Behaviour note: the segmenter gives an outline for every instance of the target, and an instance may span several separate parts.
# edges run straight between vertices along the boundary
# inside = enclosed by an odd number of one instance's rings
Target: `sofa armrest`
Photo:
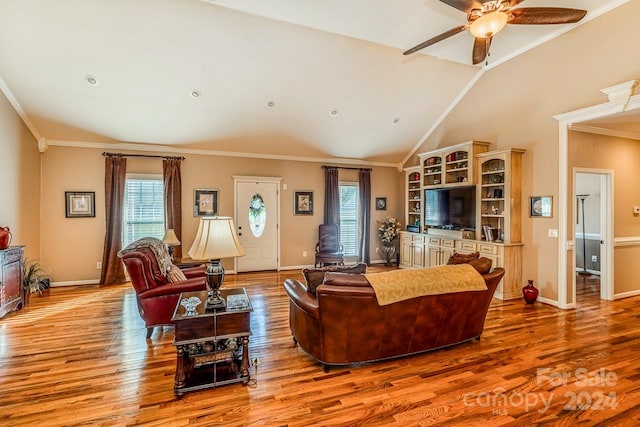
[[[302,310],[315,318],[319,318],[319,308],[317,299],[306,290],[306,286],[298,280],[290,279],[286,279],[284,283],[285,290],[287,293],[291,301]]]
[[[184,273],[188,280],[189,279],[196,277],[204,277],[205,275],[206,268],[207,268],[205,264],[203,264],[203,265],[195,267],[190,267],[182,269],[181,269],[183,273]]]
[[[179,282],[165,284],[139,293],[138,298],[143,299],[157,297],[161,296],[178,294],[182,292],[190,292],[206,290],[206,278],[204,277],[197,277]]]

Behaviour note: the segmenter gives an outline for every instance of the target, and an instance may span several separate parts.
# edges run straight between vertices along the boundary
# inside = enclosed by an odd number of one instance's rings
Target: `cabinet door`
[[[401,239],[400,246],[400,262],[401,266],[409,267],[412,266],[412,241],[410,237],[408,238],[403,234]]]
[[[429,247],[428,258],[428,266],[430,267],[440,265],[440,249],[436,247]]]
[[[454,254],[455,250],[451,248],[443,248],[441,249],[440,258],[440,265],[446,265],[450,257]]]
[[[413,247],[413,267],[423,267],[424,265],[424,244],[414,242]]]
[[[21,265],[19,260],[17,260],[3,265],[1,274],[0,275],[0,279],[2,283],[1,298],[2,299],[1,303],[4,305],[21,298]]]

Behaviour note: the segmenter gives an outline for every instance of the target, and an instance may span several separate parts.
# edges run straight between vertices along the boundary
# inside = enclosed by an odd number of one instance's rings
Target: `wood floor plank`
[[[288,326],[288,302],[282,284],[286,278],[302,278],[301,271],[247,273],[227,276],[225,287],[245,287],[252,301],[250,350],[252,384],[236,384],[186,394],[180,400],[173,395],[175,352],[172,327],[156,328],[151,340],[145,340],[145,328],[137,312],[135,296],[131,286],[54,288],[44,297],[32,297],[29,307],[0,319],[0,426],[132,426],[236,426],[259,425],[295,427],[300,426],[417,426],[440,425],[462,426],[541,425],[640,425],[640,296],[613,302],[599,300],[598,282],[590,278],[578,283],[578,309],[565,311],[543,304],[527,305],[521,300],[492,301],[482,339],[443,350],[382,362],[334,368],[328,373],[293,343]]]

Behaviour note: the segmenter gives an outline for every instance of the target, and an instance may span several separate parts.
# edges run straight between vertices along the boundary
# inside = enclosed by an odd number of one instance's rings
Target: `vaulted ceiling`
[[[578,24],[530,26],[510,24],[494,38],[487,64],[471,65],[473,38],[467,30],[408,57],[401,52],[427,39],[466,22],[466,14],[438,0],[167,0],[3,0],[0,4],[0,86],[36,138],[44,138],[51,144],[72,144],[170,150],[202,150],[281,158],[340,158],[375,164],[399,164],[424,140],[482,73],[622,4],[628,0],[526,0],[516,7],[550,6],[587,9],[587,17]]]

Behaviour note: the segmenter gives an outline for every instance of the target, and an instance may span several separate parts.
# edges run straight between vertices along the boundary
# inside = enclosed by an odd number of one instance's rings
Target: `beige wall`
[[[0,226],[8,226],[12,233],[12,245],[25,245],[25,257],[36,260],[40,254],[40,155],[37,148],[37,142],[4,95],[0,95],[0,149],[2,166],[0,166]]]
[[[43,155],[43,205],[48,207],[43,213],[42,256],[52,266],[54,282],[79,282],[99,279],[96,262],[101,260],[105,229],[104,204],[104,160],[101,149],[59,147],[53,146]],[[282,177],[282,184],[287,184],[287,190],[281,189],[281,259],[280,264],[282,268],[312,265],[318,225],[323,222],[324,171],[319,163],[193,155],[188,154],[182,166],[183,194],[183,233],[184,251],[188,250],[197,230],[198,219],[193,217],[193,189],[198,188],[213,188],[219,190],[219,214],[234,216],[234,186],[233,175]],[[372,187],[372,201],[377,197],[387,197],[388,211],[376,211],[372,205],[371,248],[371,259],[380,260],[375,251],[377,245],[375,221],[386,216],[400,217],[403,211],[403,175],[397,169],[374,167],[371,175]],[[65,218],[64,191],[96,191],[96,218]],[[314,216],[293,216],[293,190],[310,190],[314,192]],[[128,173],[162,173],[161,159],[127,158],[127,169]],[[357,181],[357,172],[340,170],[340,180]],[[223,260],[226,269],[233,269],[232,260]],[[302,251],[307,251],[308,257],[302,257]]]
[[[612,170],[614,178],[613,199],[614,227],[613,238],[630,237],[640,239],[640,216],[634,215],[632,210],[633,206],[640,206],[640,189],[638,185],[640,181],[640,141],[576,132],[570,132],[568,149],[569,169],[568,181],[571,187],[573,180],[573,167]],[[640,290],[640,274],[635,264],[640,257],[640,246],[631,246],[629,247],[614,247],[614,294],[618,294]],[[569,215],[568,222],[568,236],[574,234],[574,206],[572,201],[567,201]],[[573,188],[569,188],[569,194],[574,194]]]
[[[600,89],[637,78],[640,67],[640,56],[632,54],[636,49],[636,42],[640,37],[640,27],[634,24],[635,17],[640,15],[640,2],[630,2],[553,40],[485,73],[451,113],[416,152],[422,152],[474,139],[493,142],[491,149],[511,147],[525,148],[527,152],[524,156],[523,206],[528,206],[528,197],[534,195],[554,195],[553,219],[529,218],[527,209],[523,209],[523,280],[532,279],[540,289],[542,297],[557,301],[557,279],[558,239],[548,237],[548,229],[558,229],[557,207],[559,191],[558,164],[558,123],[552,116],[607,101]],[[415,165],[416,159],[410,159],[406,165]],[[499,41],[500,35],[494,40],[494,47]],[[615,34],[611,34],[612,27],[616,29]]]

